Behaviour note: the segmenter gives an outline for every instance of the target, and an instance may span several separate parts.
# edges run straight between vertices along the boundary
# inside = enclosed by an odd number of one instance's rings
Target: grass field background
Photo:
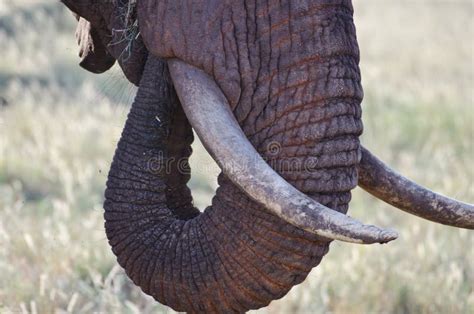
[[[114,149],[135,91],[125,80],[117,68],[99,77],[79,69],[74,33],[75,19],[56,1],[0,0],[0,313],[91,313],[141,313],[172,312],[145,295],[126,278],[108,247],[103,228],[102,205],[106,177]],[[473,60],[474,38],[473,7],[471,1],[398,1],[354,0],[365,93],[363,143],[399,171],[434,190],[470,202],[474,202],[474,146]],[[400,239],[387,245],[363,246],[335,243],[321,265],[313,270],[306,281],[258,313],[474,313],[474,233],[436,225],[398,211],[356,189],[351,204],[350,215],[369,223],[396,228],[400,233]],[[208,204],[216,185],[217,168],[197,142],[192,162],[193,170],[192,189],[197,205],[202,209]]]

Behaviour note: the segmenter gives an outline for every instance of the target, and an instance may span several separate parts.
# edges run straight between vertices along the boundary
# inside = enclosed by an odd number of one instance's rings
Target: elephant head
[[[357,243],[384,243],[397,238],[396,232],[362,224],[346,215],[353,188],[359,185],[379,198],[405,211],[436,222],[470,229],[474,228],[474,207],[440,195],[420,186],[396,173],[360,145],[359,137],[362,133],[361,104],[363,96],[359,66],[359,52],[353,20],[353,9],[350,0],[289,1],[173,0],[106,1],[99,5],[91,1],[62,0],[96,29],[105,52],[117,60],[120,54],[107,43],[118,15],[125,8],[132,8],[132,23],[138,25],[140,36],[132,38],[145,45],[148,57],[141,57],[134,77],[140,77],[139,89],[127,121],[110,170],[105,195],[105,229],[113,251],[131,279],[155,299],[179,311],[200,312],[241,312],[262,307],[283,296],[295,285],[301,283],[328,251],[329,244],[333,239]],[[192,127],[221,168],[218,188],[210,206],[202,214],[193,206],[191,194],[186,184],[190,177],[188,159],[191,153]]]

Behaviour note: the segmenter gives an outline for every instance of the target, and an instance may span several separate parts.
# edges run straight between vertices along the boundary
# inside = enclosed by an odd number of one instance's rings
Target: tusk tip
[[[399,235],[397,231],[390,229],[386,230],[381,231],[379,238],[379,243],[381,244],[385,244],[398,238]]]

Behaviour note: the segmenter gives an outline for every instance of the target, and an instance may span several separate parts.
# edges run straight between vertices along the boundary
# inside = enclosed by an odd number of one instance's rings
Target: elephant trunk
[[[286,294],[292,286],[303,281],[309,272],[327,251],[329,241],[302,231],[286,223],[257,205],[222,176],[219,181],[221,185],[211,207],[201,214],[192,206],[189,191],[185,185],[190,176],[182,171],[190,152],[191,132],[187,121],[182,129],[176,125],[183,120],[164,62],[149,58],[137,96],[129,115],[110,170],[104,203],[107,236],[118,261],[135,283],[159,301],[181,311],[203,311],[222,312],[232,310],[238,312],[261,307]],[[179,156],[181,161],[179,167],[172,160]]]
[[[189,178],[187,159],[191,153],[192,131],[178,103],[165,63],[149,57],[136,98],[131,110],[110,170],[104,204],[107,236],[120,264],[136,284],[159,301],[177,310],[222,312],[232,310],[238,312],[262,307],[286,294],[293,286],[302,282],[313,267],[317,266],[328,250],[330,239],[307,232],[284,221],[250,198],[223,174],[219,176],[219,187],[210,207],[200,214],[193,206],[190,192],[186,185]],[[358,159],[359,143],[357,137],[361,130],[357,99],[328,97],[320,100],[318,109],[309,111],[314,115],[302,120],[295,119],[293,127],[286,126],[283,130],[269,128],[261,141],[257,135],[249,137],[260,153],[277,172],[292,184],[315,200],[345,214],[350,197],[350,191],[357,182],[355,167]],[[297,137],[299,149],[284,139],[295,137],[293,132],[303,132],[307,137]],[[277,126],[286,121],[286,116],[276,119]],[[304,109],[294,111],[304,117]]]
[[[331,240],[306,231],[283,220],[254,200],[224,174],[219,175],[219,187],[210,207],[200,214],[192,205],[189,190],[184,186],[189,178],[173,162],[173,157],[188,159],[192,137],[189,125],[181,111],[165,65],[156,59],[149,57],[137,94],[116,152],[107,183],[105,207],[106,230],[109,241],[120,263],[134,282],[160,302],[180,311],[199,312],[241,312],[262,307],[283,296],[295,285],[301,283],[327,252]],[[182,46],[172,40],[152,39],[165,33],[156,32],[156,24],[164,21],[151,14],[146,18],[145,12],[159,12],[162,8],[154,2],[138,2],[142,8],[140,21],[142,34],[152,55],[164,57],[176,57],[191,64],[202,63],[200,67],[215,80],[224,93],[242,130],[252,145],[276,172],[295,188],[321,204],[343,213],[347,211],[351,189],[357,185],[357,165],[360,154],[359,136],[362,131],[360,104],[362,97],[358,64],[358,54],[352,22],[352,11],[345,5],[342,11],[335,5],[311,8],[297,8],[289,26],[288,17],[278,15],[278,36],[268,36],[269,27],[259,28],[261,42],[248,42],[249,51],[261,51],[248,57],[250,63],[260,61],[258,71],[250,71],[250,66],[244,62],[247,38],[240,40],[241,30],[236,31],[237,37],[194,46],[190,40],[209,37],[188,36],[188,45]],[[199,59],[204,50],[197,48],[230,43],[237,39],[239,53],[224,60]],[[162,16],[172,24],[178,21],[171,8]],[[321,21],[304,32],[305,21],[310,20]],[[301,45],[293,45],[294,36],[302,36]],[[198,31],[203,27],[189,27],[182,31]],[[167,51],[161,50],[173,43],[177,46]],[[217,32],[219,36],[226,36],[234,32]],[[225,55],[218,53],[208,53],[205,57]],[[235,12],[235,20],[246,17]],[[215,21],[211,17],[195,21]],[[214,13],[195,9],[197,13]],[[235,46],[225,50],[233,53]],[[236,22],[235,27],[247,24]],[[315,31],[319,35],[312,40]],[[238,55],[244,59],[232,59]]]

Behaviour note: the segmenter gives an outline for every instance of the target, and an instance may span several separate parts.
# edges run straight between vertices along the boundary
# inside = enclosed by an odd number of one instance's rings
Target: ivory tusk
[[[314,234],[328,238],[347,242],[368,244],[375,243],[385,243],[398,238],[396,231],[382,229],[371,225],[365,225],[358,221],[326,207],[306,196],[287,182],[268,165],[258,153],[245,136],[237,122],[224,95],[213,79],[201,70],[176,59],[171,59],[168,63],[173,82],[187,117],[203,144],[230,180],[239,187],[251,198],[287,222]]]
[[[359,167],[359,185],[365,190],[376,197],[404,211],[431,221],[460,228],[474,229],[474,206],[470,204],[464,203],[436,193],[426,188],[421,186],[399,174],[386,165],[366,149],[362,147],[362,158]]]

